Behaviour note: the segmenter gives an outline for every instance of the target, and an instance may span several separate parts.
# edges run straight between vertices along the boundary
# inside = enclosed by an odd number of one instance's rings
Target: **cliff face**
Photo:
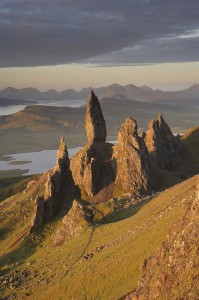
[[[171,131],[168,125],[160,113],[157,120],[152,120],[149,124],[148,129],[145,136],[145,140],[146,146],[150,155],[150,158],[155,167],[165,168],[170,169],[176,165],[180,163],[181,159],[182,151],[182,146],[179,138],[174,136]]]
[[[167,239],[148,260],[145,260],[142,270],[142,274],[136,292],[126,297],[126,300],[174,299],[185,299],[196,300],[199,294],[199,285],[198,281],[199,273],[198,263],[199,249],[199,239],[198,235],[199,229],[199,176],[198,179],[198,185],[196,188],[195,194],[191,196],[185,195],[186,199],[185,202],[185,212],[183,218],[174,224],[171,228]]]
[[[152,168],[150,162],[148,152],[143,139],[138,136],[137,129],[137,122],[131,118],[129,116],[123,125],[122,125],[118,135],[118,144],[114,147],[113,160],[113,164],[116,177],[115,183],[119,187],[124,191],[145,191],[149,190],[153,188],[155,184],[155,180]]]

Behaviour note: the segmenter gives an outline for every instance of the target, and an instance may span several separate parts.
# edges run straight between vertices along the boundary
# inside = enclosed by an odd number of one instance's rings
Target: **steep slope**
[[[198,234],[199,230],[199,177],[197,177],[197,184],[195,189],[195,193],[184,197],[185,212],[181,219],[173,224],[169,232],[167,239],[153,254],[148,260],[145,260],[142,270],[142,274],[136,292],[126,297],[126,300],[136,300],[143,299],[141,300],[158,299],[197,299],[199,292],[199,284],[198,280],[199,274],[199,238]]]
[[[105,216],[92,227],[85,227],[80,235],[59,246],[55,246],[53,241],[57,231],[62,226],[62,217],[48,224],[41,230],[32,234],[23,241],[24,237],[23,222],[27,224],[26,212],[22,210],[19,217],[19,205],[25,209],[31,204],[31,200],[27,197],[26,193],[16,195],[16,201],[6,207],[1,207],[1,229],[8,228],[0,242],[2,257],[0,261],[1,267],[1,278],[2,286],[0,290],[2,298],[15,295],[15,299],[38,299],[67,299],[76,299],[80,300],[86,297],[90,299],[117,299],[131,290],[136,288],[140,272],[141,265],[166,238],[169,229],[172,223],[182,217],[184,200],[189,201],[195,194],[198,175],[154,197],[149,197],[137,203],[131,202],[131,195],[118,200],[118,204],[128,203],[128,208],[122,208]],[[11,225],[11,220],[15,220],[17,225]],[[112,202],[107,202],[107,209]],[[3,203],[7,203],[12,199],[8,199]]]
[[[194,168],[195,172],[199,172],[199,154],[198,156],[199,150],[199,126],[195,127],[190,129],[183,135],[182,140],[185,150],[184,157],[185,155],[185,161],[187,161],[187,164],[193,168]]]

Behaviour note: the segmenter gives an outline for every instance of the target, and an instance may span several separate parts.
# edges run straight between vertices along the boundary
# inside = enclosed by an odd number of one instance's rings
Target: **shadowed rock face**
[[[113,165],[115,173],[116,179],[115,181],[116,185],[124,191],[138,191],[140,190],[145,191],[152,188],[154,184],[154,175],[151,168],[147,149],[144,142],[142,138],[138,136],[137,129],[137,122],[131,118],[129,116],[123,125],[122,125],[118,135],[118,144],[114,147],[113,158]]]
[[[181,159],[182,150],[182,146],[179,138],[174,136],[171,131],[168,125],[165,121],[161,114],[158,115],[158,120],[152,120],[149,124],[148,129],[145,136],[145,140],[146,146],[150,155],[151,160],[155,167],[165,168],[169,169],[176,165],[180,163]]]
[[[125,298],[127,300],[171,299],[184,299],[193,300],[198,299],[199,289],[198,281],[199,271],[198,266],[199,244],[198,231],[199,233],[199,183],[197,188],[194,195],[186,195],[185,203],[186,207],[184,216],[177,222],[172,225],[167,239],[148,260],[145,260],[142,270],[142,274],[136,291]],[[197,175],[198,181],[199,182],[199,178]]]
[[[81,231],[85,228],[90,226],[90,221],[92,221],[93,214],[92,211],[87,208],[85,208],[76,200],[74,200],[71,208],[65,217],[64,217],[62,226],[61,227],[57,232],[54,241],[56,245],[61,244],[71,238],[78,236]]]
[[[40,197],[38,196],[35,201],[34,211],[34,215],[32,221],[31,228],[38,228],[44,224],[44,201],[43,197]]]
[[[70,169],[70,161],[68,157],[68,153],[65,142],[62,136],[59,149],[57,153],[57,161],[56,165],[48,174],[45,192],[44,196],[45,206],[45,215],[46,219],[51,219],[56,213],[63,205],[67,198],[67,196],[71,195],[74,188],[74,183]]]
[[[98,98],[95,95],[93,91],[91,91],[88,101],[86,113],[86,130],[87,134],[88,144],[92,144],[95,142],[105,142],[107,133],[106,130],[106,126],[105,121],[103,116]]]

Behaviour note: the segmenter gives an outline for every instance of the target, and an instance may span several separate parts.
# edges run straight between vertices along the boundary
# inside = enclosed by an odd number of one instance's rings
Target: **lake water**
[[[39,174],[47,171],[56,165],[56,158],[57,150],[42,150],[44,151],[25,153],[14,154],[8,155],[4,155],[5,159],[10,159],[6,161],[0,161],[0,171],[13,170],[17,169],[24,170],[28,170],[28,172],[24,174],[27,175]],[[70,158],[76,154],[83,147],[79,147],[68,149],[69,158]],[[113,141],[107,141],[110,143],[115,144],[118,142],[115,140]]]
[[[10,106],[4,107],[0,106],[0,115],[7,115],[12,114],[24,109],[26,106],[24,105],[12,105]]]
[[[64,107],[79,107],[82,105],[87,103],[87,99],[82,99],[84,100],[69,100],[51,101],[41,101],[37,104],[34,105],[37,105],[53,106]],[[7,115],[15,113],[24,109],[27,105],[13,105],[5,107],[0,106],[0,115]]]
[[[30,170],[24,175],[29,175],[42,173],[49,170],[50,169],[55,166],[56,162],[56,158],[57,150],[45,150],[43,151],[37,152],[23,153],[10,155],[6,155],[3,157],[8,158],[9,156],[10,160],[8,161],[0,161],[0,169],[1,171],[6,170],[12,170],[16,169],[25,170]],[[69,156],[70,158],[79,151],[82,147],[76,147],[78,148],[68,149]],[[31,162],[21,164],[20,162],[26,161],[30,161]],[[10,162],[13,163],[14,161],[14,164],[10,164]],[[17,161],[19,161],[19,164],[17,164]]]

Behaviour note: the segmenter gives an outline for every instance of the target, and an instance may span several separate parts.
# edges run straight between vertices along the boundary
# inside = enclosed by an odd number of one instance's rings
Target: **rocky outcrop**
[[[54,217],[58,211],[60,209],[64,206],[68,206],[68,210],[70,208],[72,199],[79,195],[79,190],[77,186],[75,186],[70,168],[70,161],[68,157],[68,153],[65,142],[62,136],[59,149],[57,153],[57,159],[56,166],[48,172],[43,175],[45,183],[45,189],[42,197],[38,198],[35,203],[35,213],[33,217],[32,223],[32,227],[35,228],[40,227],[40,226]]]
[[[137,129],[137,122],[131,118],[129,116],[123,125],[122,125],[118,135],[118,144],[114,147],[113,158],[113,166],[115,174],[115,184],[121,189],[126,192],[129,191],[145,191],[153,188],[155,181],[154,175],[151,167],[149,159],[148,152],[143,139],[138,136]]]
[[[81,150],[71,159],[70,166],[75,183],[77,185],[90,197],[95,196],[99,191],[107,186],[114,181],[114,176],[111,163],[112,149],[112,145],[108,143],[96,142],[92,145],[87,145]]]
[[[70,166],[75,183],[89,196],[87,197],[92,197],[96,195],[99,191],[107,186],[114,181],[112,168],[111,161],[112,149],[112,145],[108,143],[105,143],[106,139],[106,125],[103,116],[98,98],[95,95],[93,91],[91,91],[88,101],[86,113],[86,129],[88,140],[88,144],[82,149],[71,159]]]
[[[186,204],[186,210],[182,219],[174,224],[171,228],[167,239],[155,253],[147,260],[145,260],[142,270],[142,274],[136,291],[125,298],[127,300],[144,300],[167,299],[184,299],[193,300],[198,299],[199,291],[198,277],[199,277],[199,264],[198,260],[199,254],[199,240],[198,236],[199,228],[199,184],[193,197],[186,197],[185,206]]]
[[[70,168],[70,161],[68,157],[68,153],[65,142],[62,136],[59,149],[57,153],[57,162],[55,167],[48,173],[45,191],[44,197],[45,205],[45,219],[51,219],[56,213],[64,204],[69,196],[72,196],[75,192],[76,188],[73,180],[72,175]]]
[[[59,245],[68,240],[71,238],[78,236],[82,230],[90,226],[90,222],[92,221],[93,213],[90,209],[84,207],[76,200],[74,200],[71,208],[65,217],[64,217],[62,226],[61,227],[57,232],[54,241],[56,245]]]
[[[148,129],[144,138],[145,140],[146,146],[150,155],[151,162],[153,163],[155,168],[157,167],[169,169],[180,163],[181,159],[182,151],[182,145],[180,139],[172,134],[171,130],[160,113],[157,120],[152,120],[149,124]]]
[[[93,91],[91,91],[88,101],[86,113],[86,129],[88,141],[88,144],[92,144],[95,142],[105,142],[107,133],[106,132],[106,126],[105,121],[103,116],[98,98],[95,95]]]

